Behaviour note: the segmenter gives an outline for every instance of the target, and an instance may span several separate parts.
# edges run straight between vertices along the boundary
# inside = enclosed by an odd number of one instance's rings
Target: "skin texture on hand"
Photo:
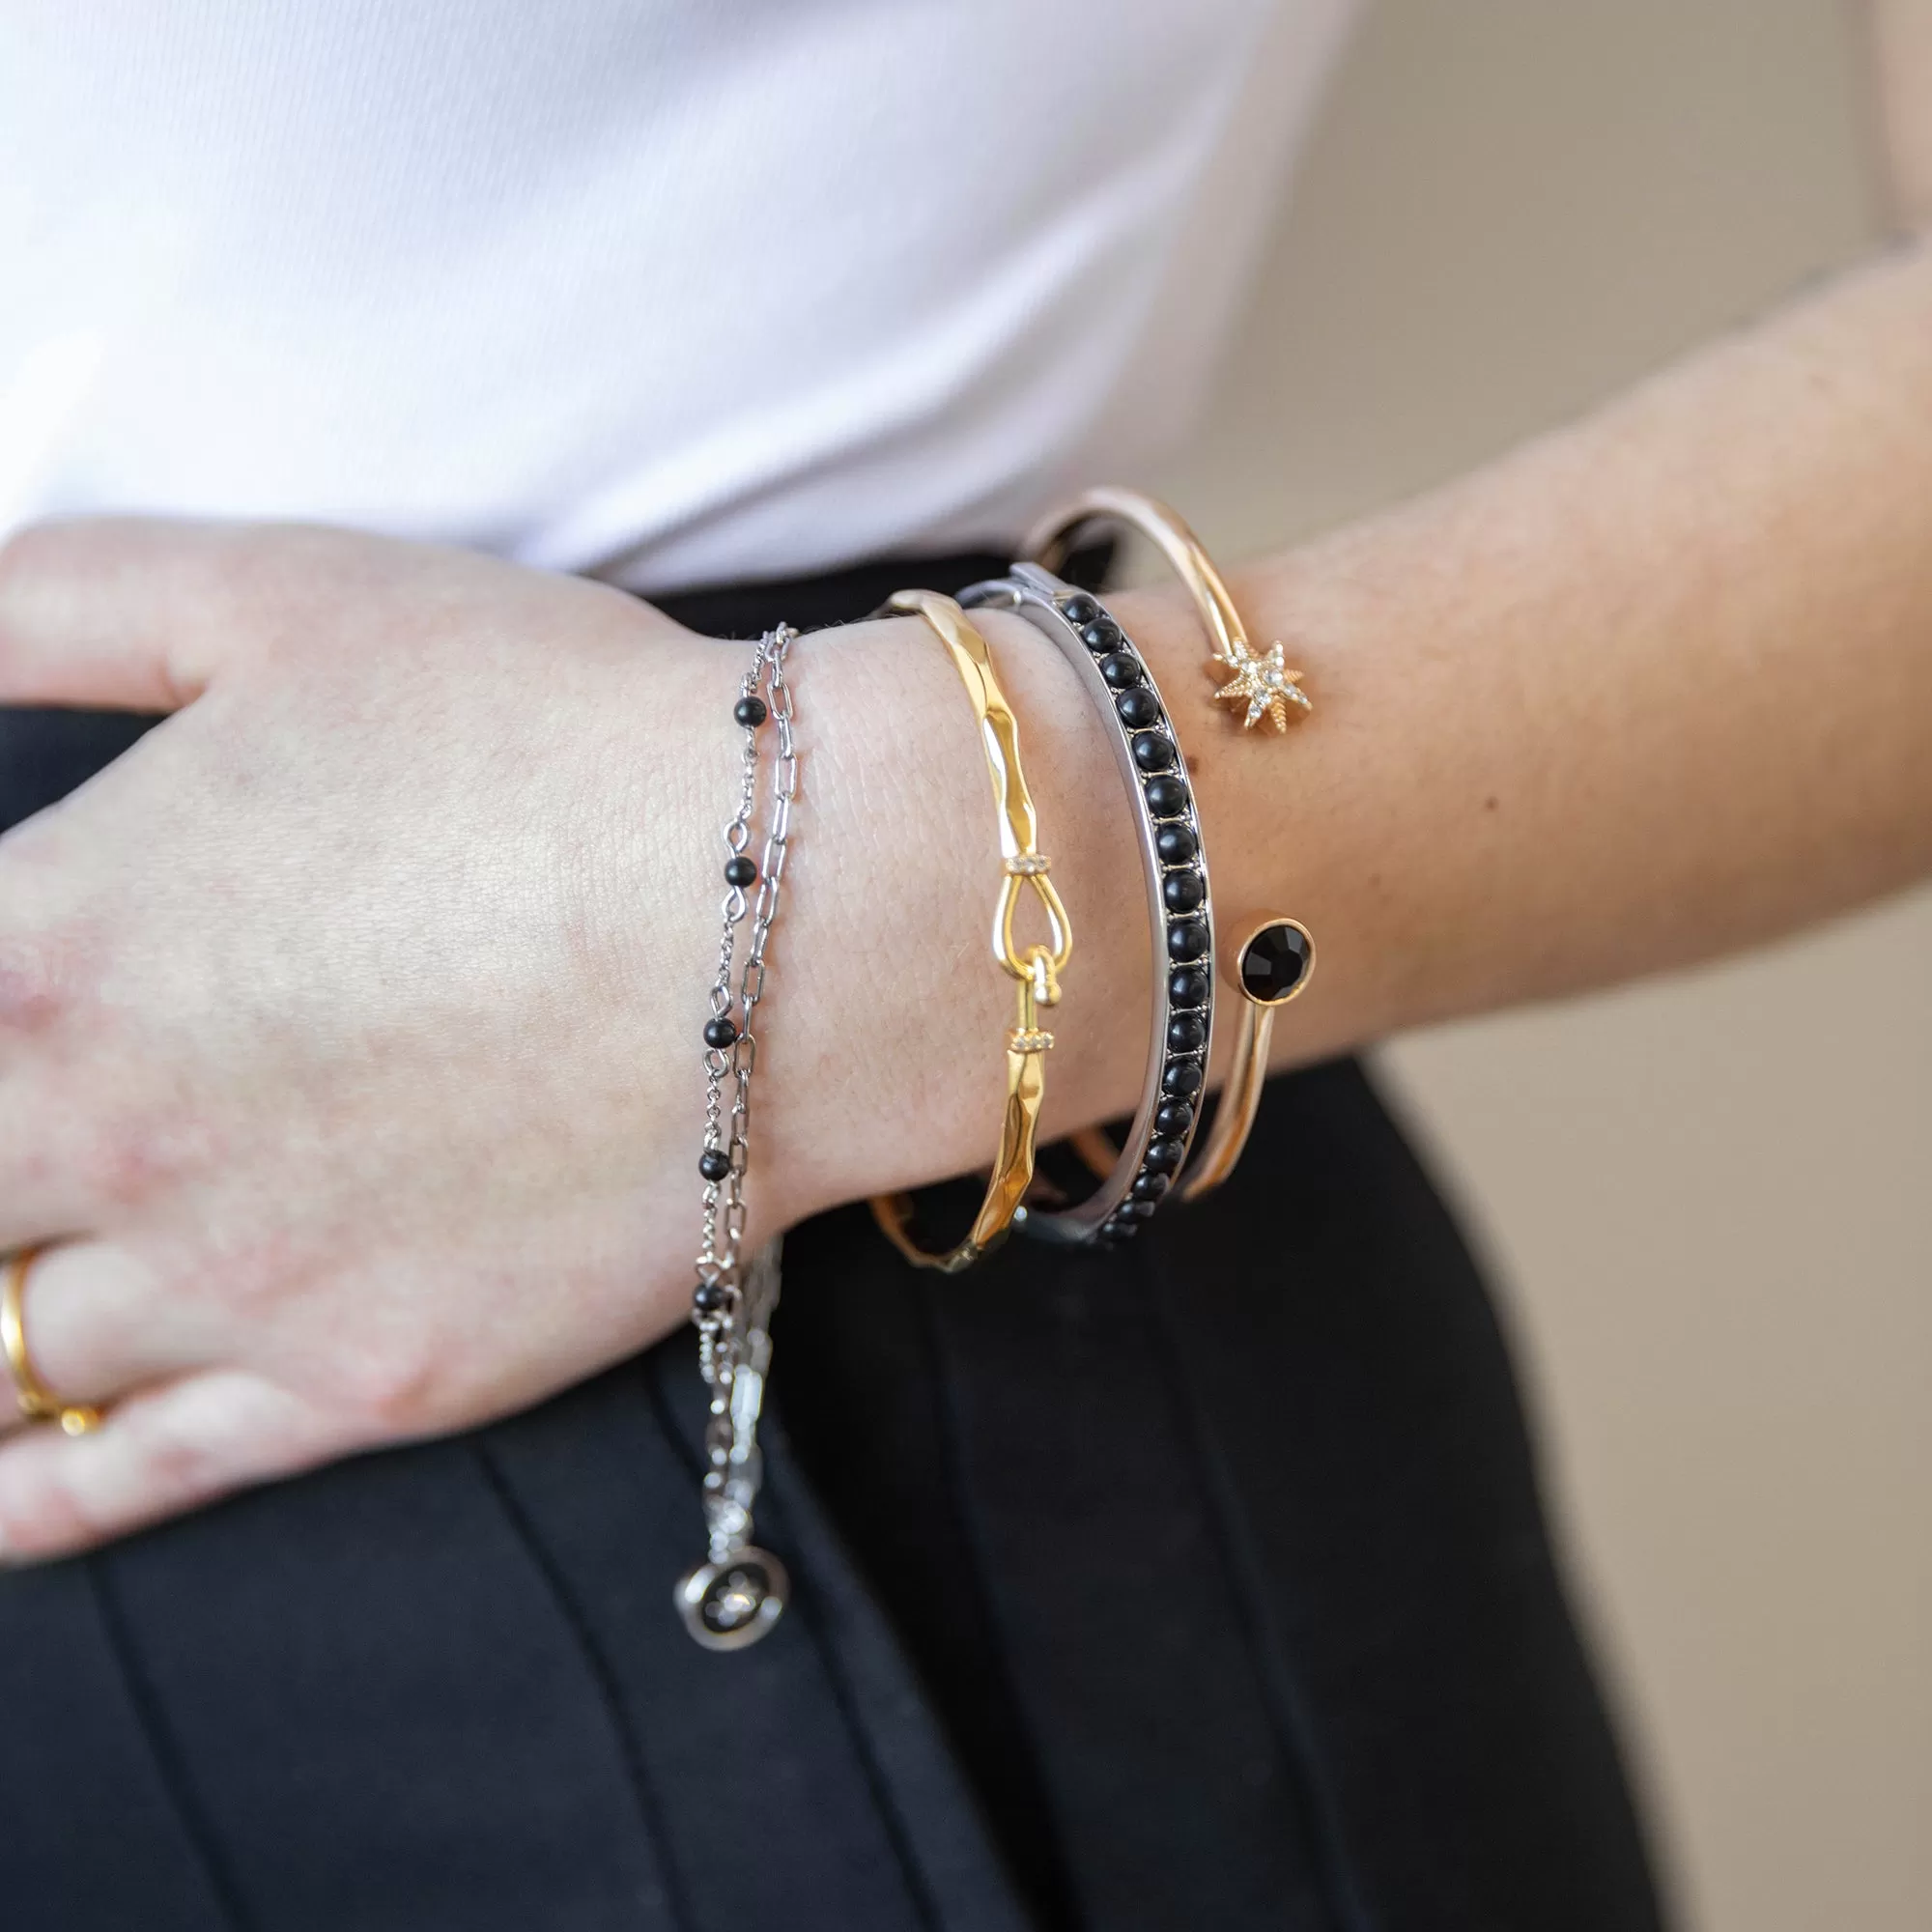
[[[528,1402],[661,1335],[679,1319],[697,1237],[698,1033],[723,886],[718,834],[735,790],[739,737],[728,717],[743,663],[613,591],[448,553],[329,532],[93,524],[32,532],[0,560],[0,650],[10,698],[183,708],[80,793],[0,839],[0,1247],[56,1239],[30,1278],[29,1336],[44,1377],[72,1399],[127,1397],[96,1438],[17,1432],[0,1451],[0,1537],[14,1556],[58,1549],[236,1486],[391,1438],[448,1429]]]

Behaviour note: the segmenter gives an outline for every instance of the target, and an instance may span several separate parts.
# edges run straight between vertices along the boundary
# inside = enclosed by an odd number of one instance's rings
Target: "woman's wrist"
[[[806,637],[794,652],[794,675],[811,715],[784,965],[772,1029],[772,1130],[795,1213],[986,1165],[999,1127],[1004,1042],[1013,1019],[1013,990],[988,947],[999,885],[997,827],[972,709],[947,658],[918,618],[893,618]],[[1075,944],[1054,1017],[1042,1134],[1048,1138],[1130,1101],[1141,1074],[1131,1042],[1145,1026],[1145,897],[1101,724],[1068,669],[1025,623],[988,612],[981,626],[1016,714],[1044,852],[1071,917]]]
[[[917,618],[891,618],[805,638],[793,657],[812,720],[785,971],[773,1029],[776,1158],[787,1165],[781,1187],[794,1214],[985,1166],[999,1126],[1004,1037],[1013,1019],[1013,986],[995,964],[987,941],[998,892],[996,825],[972,710],[942,652]],[[1105,726],[1072,670],[1033,626],[1008,611],[975,612],[1017,717],[1044,851],[1072,922],[1073,951],[1052,1018],[1041,1144],[1085,1124],[1131,1112],[1143,1086],[1153,982],[1146,899],[1132,808],[1122,789]],[[1225,866],[1239,884],[1220,911],[1230,928],[1264,897],[1265,862],[1211,779],[1227,758],[1227,721],[1209,707],[1205,645],[1185,600],[1147,591],[1109,599],[1167,692],[1198,788],[1222,809],[1217,822],[1204,802],[1204,830],[1219,883]]]

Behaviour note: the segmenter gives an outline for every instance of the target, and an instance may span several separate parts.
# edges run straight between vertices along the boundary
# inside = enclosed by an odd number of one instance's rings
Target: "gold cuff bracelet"
[[[1249,933],[1235,955],[1234,980],[1244,1002],[1235,1059],[1220,1096],[1210,1136],[1195,1156],[1179,1193],[1182,1201],[1196,1201],[1224,1181],[1239,1160],[1255,1120],[1266,1076],[1274,1014],[1305,988],[1315,963],[1313,937],[1298,921],[1277,916],[1264,922]]]
[[[1302,672],[1286,668],[1283,643],[1275,640],[1264,654],[1254,651],[1226,582],[1187,524],[1166,504],[1133,491],[1108,486],[1089,490],[1048,514],[1028,536],[1022,554],[1056,572],[1085,531],[1110,525],[1135,530],[1157,549],[1186,588],[1210,642],[1209,672],[1229,679],[1214,693],[1217,699],[1244,706],[1244,729],[1267,716],[1279,732],[1313,708],[1300,687]],[[1277,915],[1251,931],[1235,956],[1234,978],[1244,1003],[1235,1065],[1221,1095],[1210,1139],[1196,1154],[1178,1192],[1183,1201],[1199,1199],[1225,1179],[1238,1161],[1253,1124],[1266,1072],[1274,1011],[1304,987],[1314,960],[1313,939],[1298,922]],[[1107,1174],[1116,1156],[1103,1132],[1091,1127],[1074,1136],[1075,1149],[1096,1174]]]
[[[1215,676],[1231,674],[1215,698],[1244,706],[1244,729],[1268,716],[1278,731],[1286,731],[1292,717],[1304,717],[1313,706],[1299,687],[1303,673],[1286,667],[1283,644],[1277,640],[1264,653],[1254,651],[1228,586],[1203,546],[1178,513],[1151,497],[1109,485],[1088,490],[1045,517],[1030,533],[1020,554],[1057,574],[1081,532],[1094,526],[1112,524],[1134,529],[1155,546],[1182,582],[1209,637],[1211,654],[1208,668]]]

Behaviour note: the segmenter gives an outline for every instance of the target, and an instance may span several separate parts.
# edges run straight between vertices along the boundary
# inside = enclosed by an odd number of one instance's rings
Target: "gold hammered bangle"
[[[1050,860],[1038,850],[1037,819],[1020,758],[1018,724],[996,676],[986,642],[953,599],[930,591],[909,590],[895,594],[879,613],[918,615],[943,643],[972,700],[1000,819],[1004,881],[991,924],[992,953],[1001,970],[1017,982],[1017,1023],[1007,1034],[1007,1094],[998,1151],[984,1198],[965,1239],[939,1254],[921,1249],[910,1233],[912,1200],[905,1194],[876,1197],[870,1207],[882,1232],[911,1264],[950,1274],[965,1269],[1002,1240],[1019,1214],[1034,1175],[1037,1126],[1044,1093],[1044,1058],[1054,1039],[1040,1025],[1040,1012],[1061,999],[1059,978],[1072,954],[1071,923],[1049,875]],[[1013,927],[1021,891],[1031,887],[1048,921],[1049,941],[1018,950]]]

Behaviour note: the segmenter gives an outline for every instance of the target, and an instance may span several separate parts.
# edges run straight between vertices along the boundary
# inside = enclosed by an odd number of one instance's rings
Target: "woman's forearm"
[[[1275,1037],[1281,1064],[1334,1052],[1419,1022],[1599,984],[1757,941],[1896,888],[1932,866],[1932,253],[1923,248],[1877,265],[1447,490],[1238,574],[1235,590],[1259,639],[1285,639],[1318,708],[1284,739],[1211,707],[1204,644],[1184,603],[1164,589],[1114,600],[1163,685],[1189,752],[1223,927],[1289,911],[1318,934],[1321,970]],[[980,938],[998,878],[991,815],[965,704],[940,656],[900,626],[850,632],[813,660],[841,787],[870,801],[843,855],[828,837],[825,873],[799,893],[800,919],[839,921],[847,1020],[877,1038],[822,1050],[856,1082],[846,1131],[867,1142],[865,1174],[918,1180],[985,1156],[1008,998]],[[1151,968],[1129,822],[1098,725],[1070,676],[1022,625],[994,619],[987,630],[1020,708],[1045,840],[1077,928],[1049,1088],[1048,1130],[1127,1110],[1138,1091]]]
[[[1918,876],[1932,864],[1932,251],[1921,248],[1864,271],[1773,323],[1716,347],[1587,419],[1408,509],[1249,573],[1238,587],[1264,635],[1291,638],[1325,701],[1293,748],[1204,735],[1218,859],[1249,891],[1299,893],[1325,946],[1324,973],[1283,1045],[1320,1052],[1440,1016],[1572,990],[1707,956],[1840,911]],[[1239,830],[1276,786],[1297,833],[1292,856]]]

